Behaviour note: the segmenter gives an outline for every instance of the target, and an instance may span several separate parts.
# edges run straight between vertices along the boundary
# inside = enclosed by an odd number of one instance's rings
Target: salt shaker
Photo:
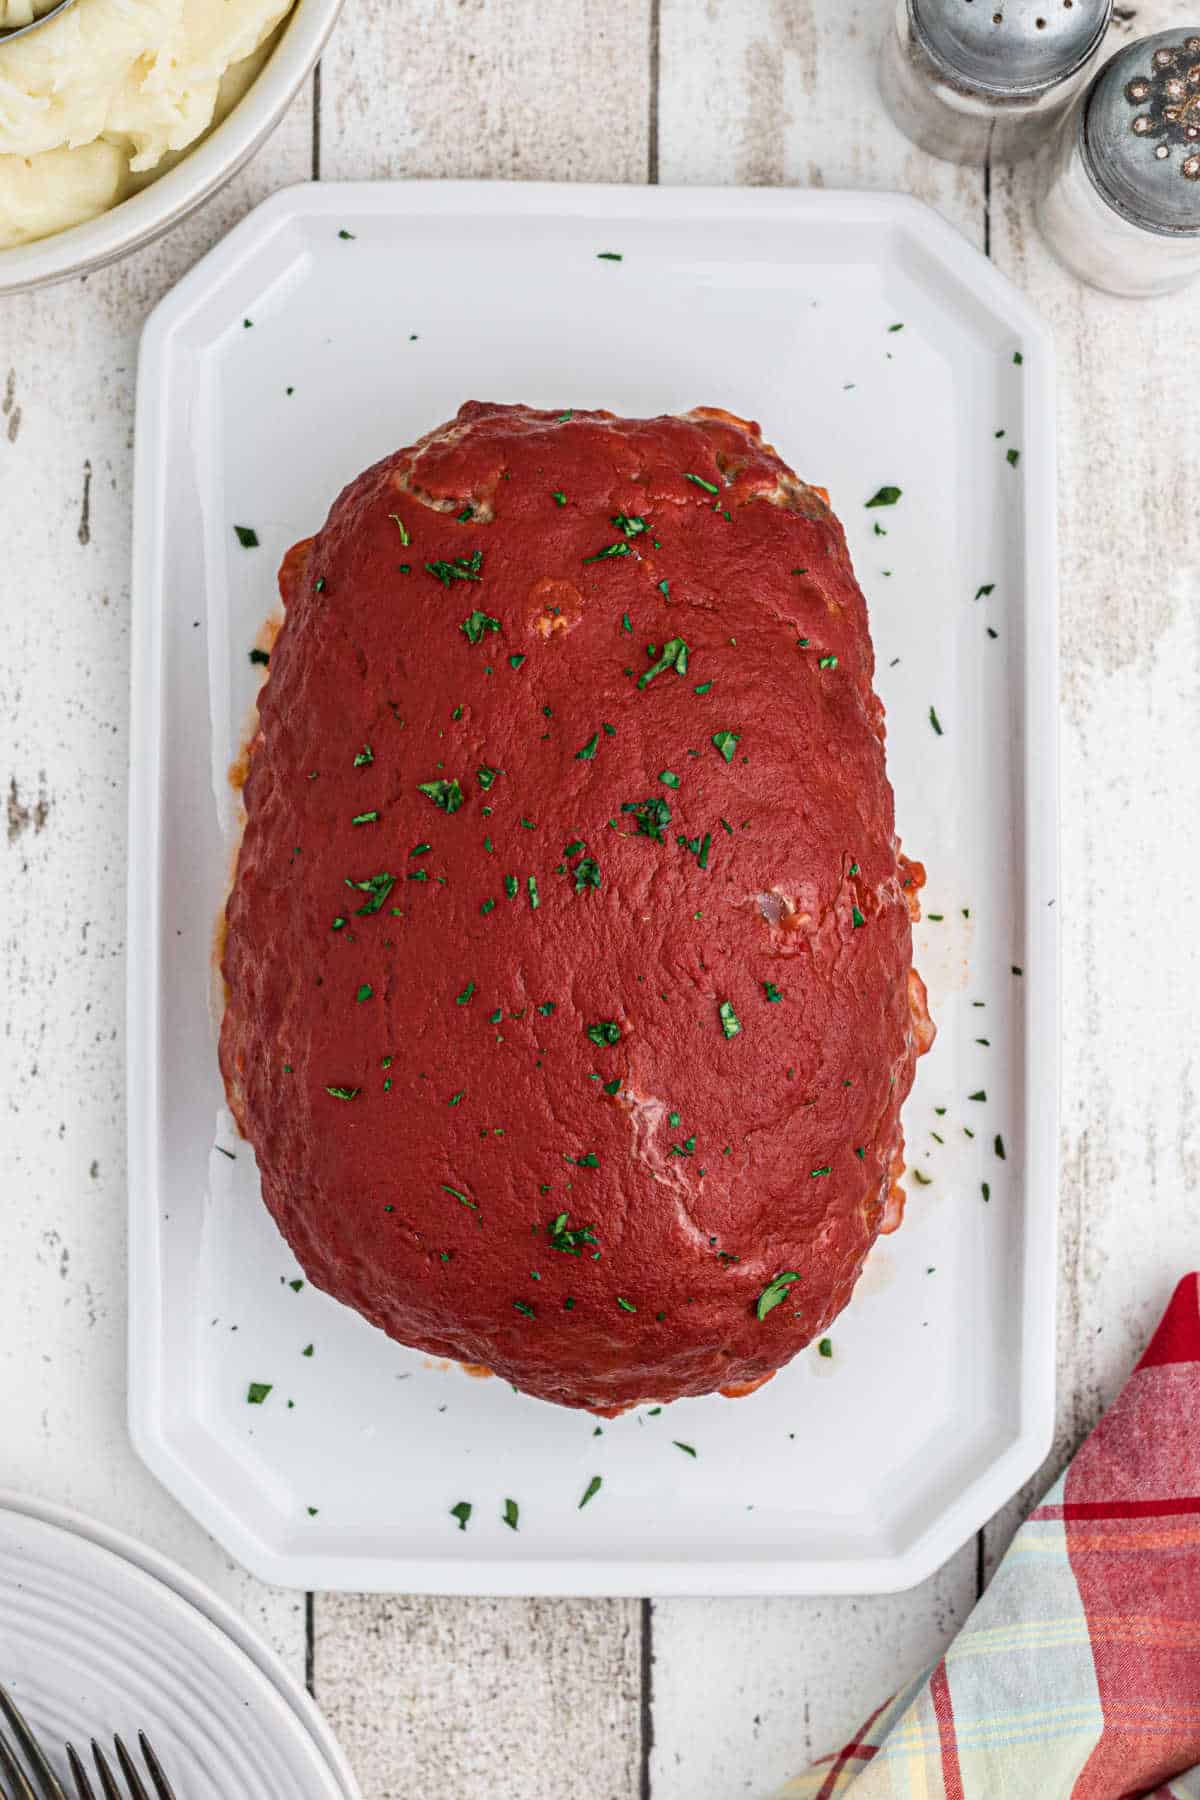
[[[1151,35],[1123,49],[1100,69],[1075,112],[1062,125],[1037,205],[1037,221],[1056,256],[1085,282],[1120,296],[1143,297],[1175,291],[1200,274],[1200,28],[1182,28]]]
[[[907,136],[931,154],[957,163],[1016,162],[1032,154],[1047,141],[1084,84],[1111,18],[1112,0],[898,0],[882,49],[879,88],[888,111]]]

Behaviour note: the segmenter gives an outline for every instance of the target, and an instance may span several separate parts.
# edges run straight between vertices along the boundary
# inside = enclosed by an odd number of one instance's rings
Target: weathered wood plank
[[[641,1610],[638,1602],[400,1599],[318,1595],[314,1676],[318,1698],[353,1759],[369,1800],[437,1793],[441,1800],[485,1800],[504,1790],[539,1800],[585,1791],[596,1800],[630,1800],[638,1791],[641,1748]],[[570,8],[531,8],[513,0],[441,0],[405,16],[402,31],[388,0],[355,0],[323,60],[319,165],[324,178],[413,177],[644,181],[650,141],[650,0],[612,9],[592,0]]]
[[[6,576],[0,668],[0,735],[7,825],[0,851],[0,970],[5,1051],[0,1077],[5,1163],[4,1253],[0,1261],[0,1482],[76,1506],[171,1554],[237,1604],[302,1674],[305,1650],[304,1597],[264,1588],[239,1569],[162,1490],[133,1455],[125,1430],[125,1171],[123,1014],[131,459],[136,341],[149,306],[242,214],[272,189],[310,173],[312,102],[307,92],[247,169],[193,219],[151,248],[90,279],[0,302],[0,455]]]
[[[934,1577],[908,1594],[857,1599],[691,1600],[656,1604],[652,1624],[653,1749],[651,1767],[653,1800],[767,1800],[783,1781],[848,1741],[867,1715],[904,1682],[940,1656],[976,1599],[974,1541]]]
[[[586,1794],[589,1800],[634,1800],[639,1788],[641,1655],[640,1602],[622,1601],[379,1598],[319,1596],[314,1667],[317,1694],[351,1758],[368,1800],[407,1800],[434,1794],[441,1800],[491,1800],[510,1793],[528,1800]]]
[[[712,1],[702,10],[686,0],[662,0],[658,116],[659,179],[665,184],[735,184],[901,190],[929,202],[980,245],[983,237],[982,174],[942,163],[911,146],[883,113],[876,91],[875,62],[887,10],[875,0],[844,0],[834,7],[817,0],[745,0],[733,7]]]
[[[1187,925],[1200,903],[1200,767],[1194,754],[1200,722],[1200,508],[1200,348],[1195,335],[1197,291],[1150,303],[1112,299],[1084,288],[1057,265],[1030,221],[1034,171],[997,172],[992,195],[992,256],[1030,295],[1056,332],[1059,362],[1063,1012],[1062,1209],[1060,1239],[1058,1430],[1046,1467],[986,1534],[989,1572],[1019,1521],[1117,1392],[1152,1330],[1178,1276],[1200,1263],[1200,1054],[1193,999],[1200,990],[1200,941]],[[1171,0],[1149,0],[1123,28],[1139,36],[1179,23]]]
[[[649,143],[651,0],[634,0],[616,7],[592,0],[569,6],[530,7],[517,0],[437,0],[399,15],[389,0],[353,0],[323,60],[319,171],[327,179],[402,177],[643,181],[647,175]]]

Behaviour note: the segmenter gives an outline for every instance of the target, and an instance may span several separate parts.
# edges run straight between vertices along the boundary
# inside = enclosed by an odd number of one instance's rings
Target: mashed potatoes
[[[245,59],[251,59],[290,8],[293,0],[77,0],[77,5],[39,31],[0,48],[0,248],[46,236],[109,209],[195,141],[245,89]],[[0,0],[0,24],[15,24],[46,7],[50,0]]]

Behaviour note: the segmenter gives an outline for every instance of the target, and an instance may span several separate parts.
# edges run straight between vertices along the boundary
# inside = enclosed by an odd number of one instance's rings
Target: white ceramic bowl
[[[272,55],[243,98],[215,130],[201,140],[174,168],[101,216],[36,242],[0,251],[0,295],[87,274],[156,239],[190,213],[236,173],[271,132],[314,67],[338,16],[343,0],[298,0]]]

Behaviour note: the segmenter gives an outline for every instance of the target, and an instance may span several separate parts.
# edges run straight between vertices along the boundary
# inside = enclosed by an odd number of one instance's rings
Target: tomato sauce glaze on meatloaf
[[[825,495],[796,478],[752,425],[715,409],[644,420],[470,402],[452,422],[365,472],[338,497],[322,530],[287,553],[279,578],[286,612],[261,698],[245,788],[246,824],[227,914],[221,1062],[230,1104],[257,1156],[265,1201],[309,1278],[406,1345],[489,1368],[531,1395],[594,1411],[759,1385],[844,1308],[873,1239],[898,1220],[899,1112],[932,1029],[911,960],[911,918],[924,872],[898,854],[865,603]]]

